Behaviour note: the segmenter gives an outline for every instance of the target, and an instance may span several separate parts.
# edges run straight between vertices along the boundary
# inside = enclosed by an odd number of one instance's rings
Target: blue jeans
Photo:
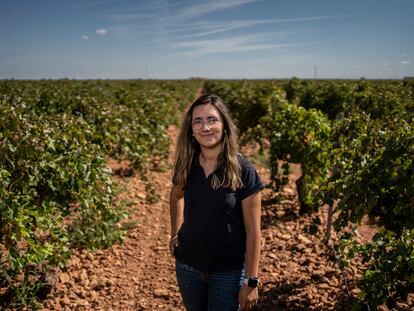
[[[235,311],[239,310],[238,296],[244,277],[244,269],[223,272],[207,273],[203,273],[177,260],[176,261],[176,274],[179,288],[185,307],[187,311]]]

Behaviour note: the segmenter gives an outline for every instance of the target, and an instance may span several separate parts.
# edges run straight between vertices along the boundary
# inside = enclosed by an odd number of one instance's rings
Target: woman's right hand
[[[170,254],[173,258],[174,255],[174,250],[176,246],[177,248],[178,244],[178,235],[174,235],[170,240],[169,244],[169,248]]]

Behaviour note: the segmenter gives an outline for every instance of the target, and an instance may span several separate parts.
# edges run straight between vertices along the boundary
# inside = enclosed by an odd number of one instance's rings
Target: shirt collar
[[[199,159],[201,151],[202,150],[196,150],[194,154],[194,156],[192,162],[192,168],[198,168],[202,169]],[[215,169],[212,174],[214,174],[217,176],[221,176],[218,174],[222,174],[224,171],[224,169],[222,165],[219,166],[219,167]]]

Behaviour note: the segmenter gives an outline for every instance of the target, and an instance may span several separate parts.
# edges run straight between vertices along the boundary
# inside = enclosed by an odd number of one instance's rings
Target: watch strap
[[[243,284],[245,284],[249,286],[249,287],[256,288],[260,283],[259,279],[256,277],[245,277],[243,280]]]

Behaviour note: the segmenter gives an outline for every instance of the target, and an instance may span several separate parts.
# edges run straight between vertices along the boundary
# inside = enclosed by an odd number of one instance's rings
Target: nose
[[[208,130],[210,130],[210,126],[206,123],[208,122],[203,122],[202,126],[202,130],[206,129],[205,128],[206,126]]]

